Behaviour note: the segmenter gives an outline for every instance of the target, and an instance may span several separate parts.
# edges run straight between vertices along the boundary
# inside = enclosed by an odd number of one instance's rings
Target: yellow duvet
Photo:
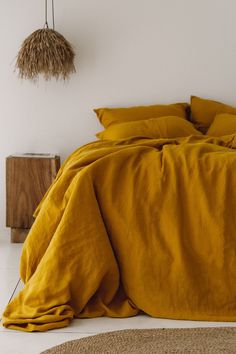
[[[8,328],[29,331],[43,331],[67,326],[73,318],[86,318],[100,316],[122,317],[133,316],[141,312],[157,317],[180,319],[224,321],[236,321],[236,134],[222,138],[196,137],[167,140],[141,139],[135,138],[127,140],[95,142],[78,149],[65,162],[55,181],[37,210],[36,220],[24,245],[21,261],[20,270],[25,287],[8,305],[3,315],[3,325]]]

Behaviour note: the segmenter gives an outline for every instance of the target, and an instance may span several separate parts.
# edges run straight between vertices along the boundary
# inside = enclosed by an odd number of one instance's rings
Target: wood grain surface
[[[28,233],[29,233],[30,229],[11,228],[11,243],[23,243],[27,237]]]
[[[29,229],[34,221],[33,214],[36,208],[47,190],[53,181],[60,167],[60,159],[59,155],[54,158],[41,158],[11,157],[11,156],[6,159],[6,181],[7,203],[6,223],[8,227],[14,228]]]

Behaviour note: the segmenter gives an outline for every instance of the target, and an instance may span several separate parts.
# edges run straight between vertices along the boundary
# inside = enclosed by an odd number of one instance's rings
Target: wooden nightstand
[[[6,225],[11,228],[11,242],[24,242],[31,227],[34,221],[33,214],[37,206],[54,179],[60,167],[60,157],[55,155],[47,154],[15,154],[6,158],[6,197],[7,202]]]

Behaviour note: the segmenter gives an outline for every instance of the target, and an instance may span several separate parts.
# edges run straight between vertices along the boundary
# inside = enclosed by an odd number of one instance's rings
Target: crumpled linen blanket
[[[20,271],[25,287],[8,305],[3,316],[3,325],[8,328],[26,331],[43,331],[67,326],[73,318],[89,318],[99,316],[124,317],[133,316],[141,312],[157,317],[179,319],[218,321],[236,321],[236,134],[220,138],[214,138],[194,136],[176,139],[152,139],[134,138],[127,140],[93,142],[77,150],[65,161],[55,181],[40,204],[35,214],[36,220],[24,245],[21,258]]]

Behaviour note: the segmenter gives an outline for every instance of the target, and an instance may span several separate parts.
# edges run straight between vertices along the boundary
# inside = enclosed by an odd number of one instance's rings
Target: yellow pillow
[[[227,113],[236,114],[236,108],[216,101],[205,99],[200,98],[192,95],[191,100],[191,119],[195,124],[197,128],[204,132],[206,132],[209,127],[213,121],[216,114],[223,113]]]
[[[164,105],[138,106],[134,107],[124,108],[104,108],[94,109],[95,113],[96,113],[98,118],[104,127],[106,128],[114,123],[121,123],[131,121],[135,121],[142,120],[150,118],[156,118],[166,116],[176,116],[181,117],[187,119],[187,111],[190,106],[186,103],[174,103],[176,104]]]
[[[219,137],[220,136],[228,135],[236,133],[236,115],[225,113],[220,114],[216,115],[214,120],[207,132],[207,135]]]
[[[203,135],[194,128],[193,124],[186,120],[175,116],[166,116],[168,117],[163,117],[124,123],[114,124],[110,126],[102,132],[95,135],[99,138],[103,140],[114,140],[133,137],[136,136],[150,138],[170,138],[183,137],[193,135]]]

